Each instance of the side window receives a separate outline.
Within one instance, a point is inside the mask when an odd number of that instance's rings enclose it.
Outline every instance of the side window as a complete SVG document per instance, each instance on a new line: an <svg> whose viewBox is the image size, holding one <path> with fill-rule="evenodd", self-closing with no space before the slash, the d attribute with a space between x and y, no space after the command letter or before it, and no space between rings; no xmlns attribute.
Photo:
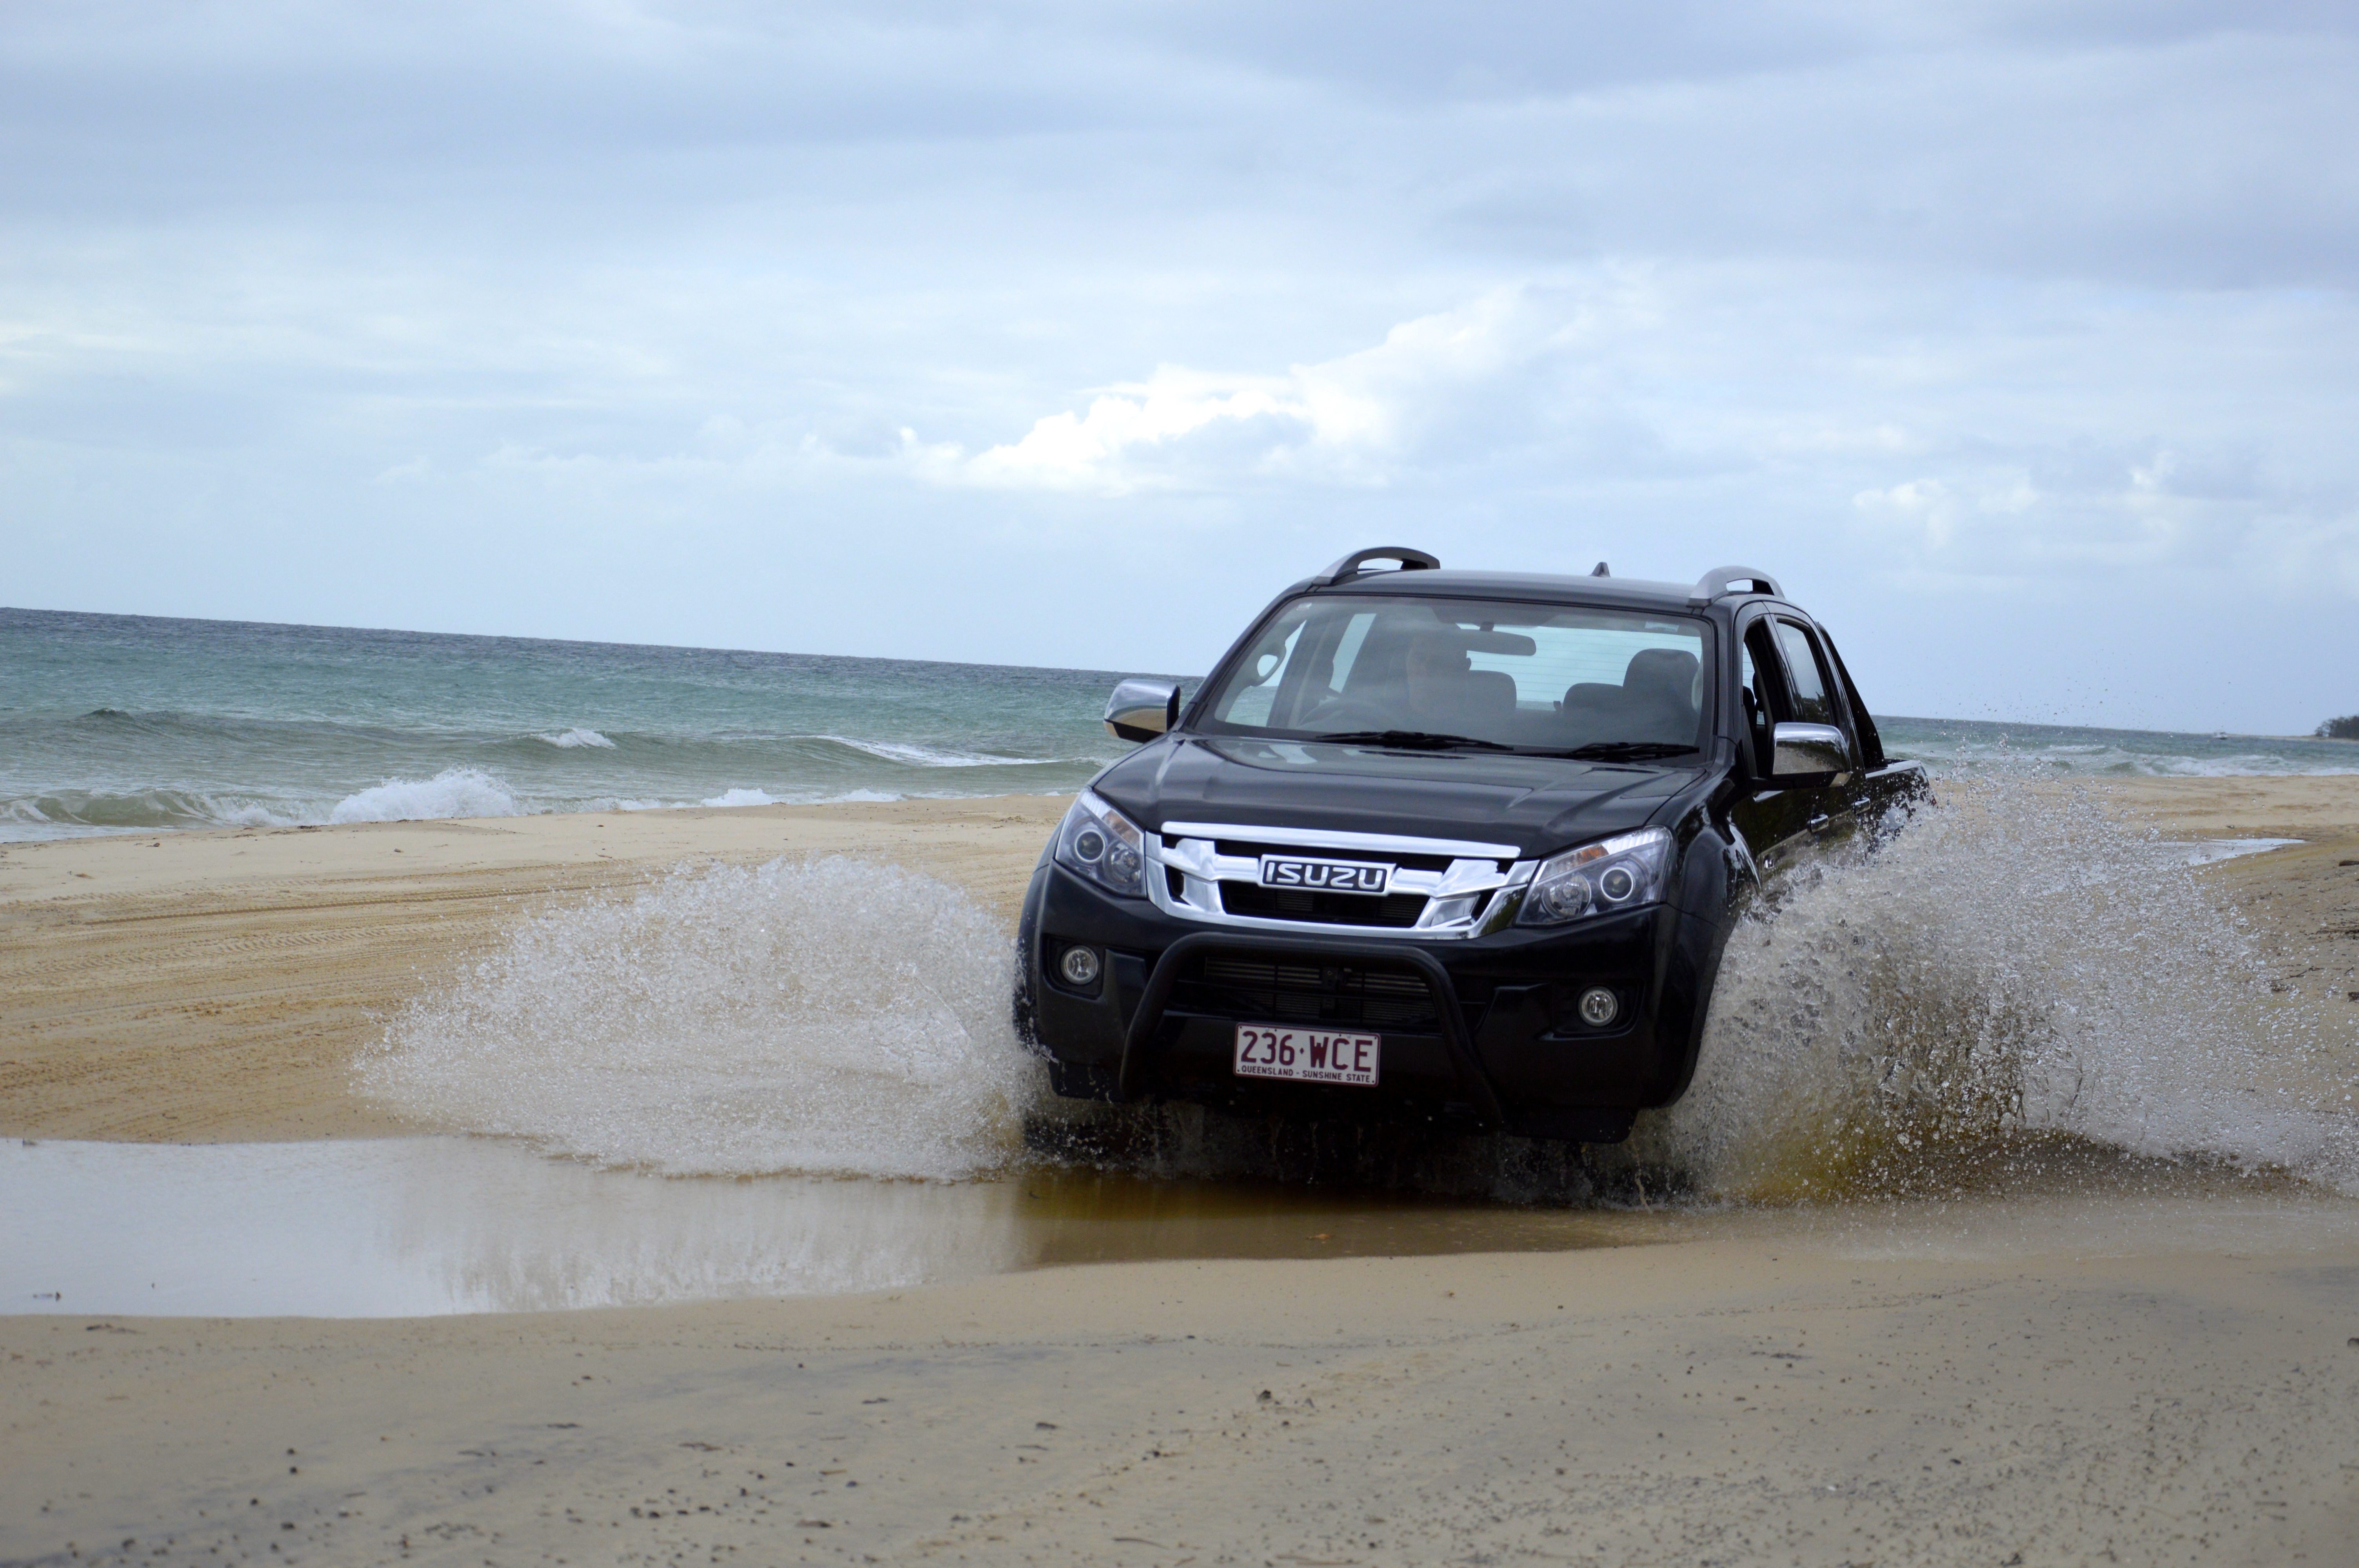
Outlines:
<svg viewBox="0 0 2359 1568"><path fill-rule="evenodd" d="M1348 688L1352 672L1357 662L1359 654L1376 619L1373 612L1360 612L1351 616L1338 644L1328 686L1338 692Z"/></svg>
<svg viewBox="0 0 2359 1568"><path fill-rule="evenodd" d="M1868 768L1882 768L1886 762L1876 726L1847 669L1833 639L1821 626L1820 638L1830 658L1836 679L1851 712L1861 757Z"/></svg>
<svg viewBox="0 0 2359 1568"><path fill-rule="evenodd" d="M1223 721L1250 725L1269 724L1282 680L1293 664L1293 654L1303 633L1304 620L1297 616L1274 627L1250 656L1251 673L1232 686L1231 695L1215 717Z"/></svg>
<svg viewBox="0 0 2359 1568"><path fill-rule="evenodd" d="M1780 620L1775 623L1777 638L1786 656L1785 662L1795 694L1794 717L1799 721L1833 726L1840 723L1836 707L1829 694L1829 683L1821 659L1808 631L1797 622Z"/></svg>
<svg viewBox="0 0 2359 1568"><path fill-rule="evenodd" d="M1741 702L1757 767L1765 773L1771 752L1773 724L1791 716L1792 709L1768 622L1757 621L1745 630L1741 646Z"/></svg>

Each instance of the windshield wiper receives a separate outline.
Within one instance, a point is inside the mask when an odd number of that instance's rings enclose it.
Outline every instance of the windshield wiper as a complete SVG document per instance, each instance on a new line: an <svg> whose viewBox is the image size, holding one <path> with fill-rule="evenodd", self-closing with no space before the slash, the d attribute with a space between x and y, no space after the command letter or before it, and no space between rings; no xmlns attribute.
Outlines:
<svg viewBox="0 0 2359 1568"><path fill-rule="evenodd" d="M1315 739L1325 742L1374 745L1395 750L1445 750L1466 749L1514 752L1519 748L1494 741L1464 736L1402 730L1346 731L1318 734Z"/></svg>
<svg viewBox="0 0 2359 1568"><path fill-rule="evenodd" d="M1555 754L1574 760L1595 761L1647 761L1693 753L1697 747L1675 743L1612 741L1591 743Z"/></svg>

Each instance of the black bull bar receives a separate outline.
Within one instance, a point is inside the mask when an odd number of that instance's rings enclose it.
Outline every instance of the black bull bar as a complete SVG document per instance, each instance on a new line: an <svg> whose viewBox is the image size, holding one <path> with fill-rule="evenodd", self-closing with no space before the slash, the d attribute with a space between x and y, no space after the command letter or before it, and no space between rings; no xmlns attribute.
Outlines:
<svg viewBox="0 0 2359 1568"><path fill-rule="evenodd" d="M1152 972L1125 1033L1116 1083L1116 1098L1127 1101L1138 1096L1155 1049L1153 1041L1164 1019L1172 990L1188 961L1207 950L1258 953L1301 957L1355 958L1406 964L1419 970L1434 992L1445 1048L1466 1099L1482 1118L1498 1127L1509 1122L1493 1082L1476 1053L1454 987L1444 966L1430 954L1406 943L1339 941L1332 938L1294 937L1237 933L1183 935L1166 949Z"/></svg>

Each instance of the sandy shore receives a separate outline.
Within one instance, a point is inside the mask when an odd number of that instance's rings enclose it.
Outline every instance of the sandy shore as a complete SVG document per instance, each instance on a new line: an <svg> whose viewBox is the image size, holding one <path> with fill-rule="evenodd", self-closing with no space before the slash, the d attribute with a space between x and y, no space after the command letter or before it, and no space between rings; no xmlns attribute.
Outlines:
<svg viewBox="0 0 2359 1568"><path fill-rule="evenodd" d="M373 1322L0 1318L0 1560L421 1563L2351 1563L2359 1516L2359 1247L1914 1259L1787 1238L1551 1254L1297 1262L1152 1263L1069 1269L878 1296L543 1316Z"/></svg>
<svg viewBox="0 0 2359 1568"><path fill-rule="evenodd" d="M383 1321L0 1316L0 1561L559 1562L1589 1563L2354 1563L2359 1509L2359 1227L2332 1201L2294 1223L2234 1194L2187 1197L2183 1222L2113 1225L2109 1197L2080 1199L2060 1228L1996 1240L1939 1209L1697 1226L1692 1239L1576 1252L1113 1265L1059 1269L881 1295L540 1315ZM1014 799L125 838L0 849L0 1130L20 1136L190 1141L359 1136L400 1130L347 1093L347 1063L389 1012L552 901L623 895L670 866L840 852L923 866L1007 917L1061 801ZM2133 781L2105 789L2109 806L2177 837L2300 836L2306 846L2209 870L2308 994L2358 975L2359 779Z"/></svg>
<svg viewBox="0 0 2359 1568"><path fill-rule="evenodd" d="M2359 774L2272 777L2123 777L2047 784L2049 789L2085 791L2126 821L2149 826L2166 837L2189 838L2221 837L2290 838L2317 842L2359 838Z"/></svg>

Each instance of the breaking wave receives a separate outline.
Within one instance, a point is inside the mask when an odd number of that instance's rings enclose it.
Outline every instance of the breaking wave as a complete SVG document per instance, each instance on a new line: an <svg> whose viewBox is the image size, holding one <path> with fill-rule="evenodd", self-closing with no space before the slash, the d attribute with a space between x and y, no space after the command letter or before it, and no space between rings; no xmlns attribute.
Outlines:
<svg viewBox="0 0 2359 1568"><path fill-rule="evenodd" d="M838 735L810 736L810 739L829 741L879 759L918 767L939 768L1025 765L1064 761L1068 759L1034 759L952 752L908 743L858 740Z"/></svg>
<svg viewBox="0 0 2359 1568"><path fill-rule="evenodd" d="M727 789L720 795L701 800L701 805L709 807L735 807L770 806L782 803L762 789L738 786Z"/></svg>
<svg viewBox="0 0 2359 1568"><path fill-rule="evenodd" d="M337 824L472 817L510 816L523 814L519 802L502 781L478 768L449 768L427 780L388 779L379 784L345 796L328 814L328 822Z"/></svg>
<svg viewBox="0 0 2359 1568"><path fill-rule="evenodd" d="M0 840L35 840L171 828L234 827L290 827L308 820L299 803L212 793L192 789L153 788L125 791L88 790L60 791L0 801Z"/></svg>
<svg viewBox="0 0 2359 1568"><path fill-rule="evenodd" d="M576 727L553 735L539 735L535 738L553 747L566 750L587 748L612 750L616 748L616 742L593 729Z"/></svg>
<svg viewBox="0 0 2359 1568"><path fill-rule="evenodd" d="M799 1173L960 1179L1003 1166L1019 1153L1021 1116L1042 1090L1040 1066L1016 1040L1007 1014L1012 956L1005 932L964 894L933 879L892 867L833 860L674 872L625 902L576 905L532 922L449 990L412 1004L358 1069L361 1091L436 1126L523 1138L549 1152L679 1174Z"/></svg>

